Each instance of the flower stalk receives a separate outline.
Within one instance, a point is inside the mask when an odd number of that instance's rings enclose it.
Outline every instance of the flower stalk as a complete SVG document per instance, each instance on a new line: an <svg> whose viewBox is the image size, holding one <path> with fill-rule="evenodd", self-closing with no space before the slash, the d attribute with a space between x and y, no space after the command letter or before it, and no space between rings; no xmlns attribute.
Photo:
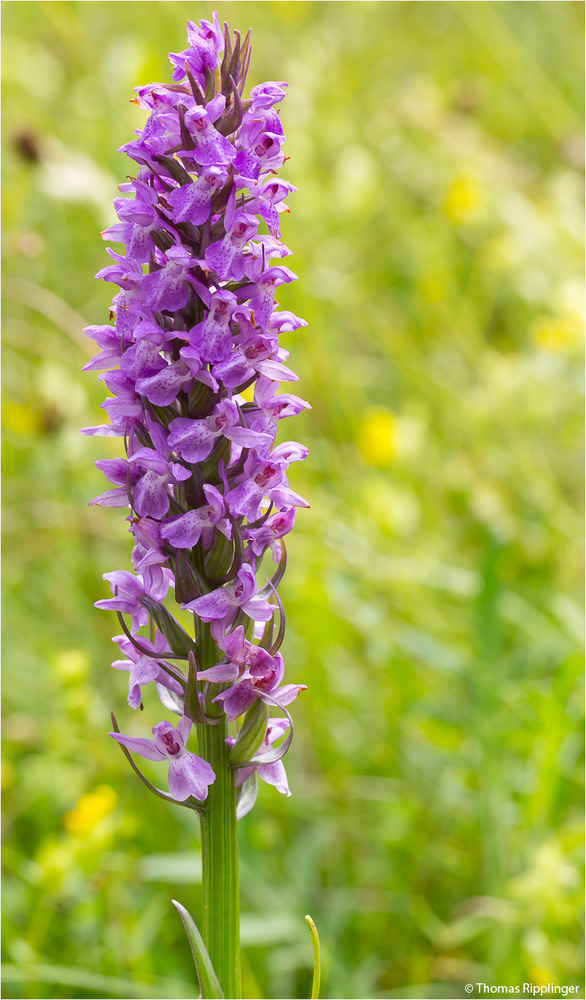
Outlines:
<svg viewBox="0 0 586 1000"><path fill-rule="evenodd" d="M209 762L217 778L209 789L204 811L201 815L203 907L203 935L212 964L226 997L241 998L239 903L238 845L235 774L229 763L228 724L226 716L218 711L217 706L210 706L217 714L219 725L200 724L198 728L199 748L202 757ZM201 629L200 654L202 669L210 669L217 660L217 648L209 633L209 626L203 625Z"/></svg>
<svg viewBox="0 0 586 1000"><path fill-rule="evenodd" d="M224 717L218 727L200 726L200 753L211 765L217 777L209 792L205 810L201 817L203 882L203 934L213 966L226 996L238 1000L241 996L240 976L238 847L234 771L228 766L227 721Z"/></svg>

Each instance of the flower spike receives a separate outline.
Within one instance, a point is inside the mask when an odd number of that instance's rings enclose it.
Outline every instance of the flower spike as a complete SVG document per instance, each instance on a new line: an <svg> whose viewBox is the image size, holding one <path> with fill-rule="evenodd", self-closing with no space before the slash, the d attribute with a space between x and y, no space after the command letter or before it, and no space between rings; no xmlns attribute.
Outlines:
<svg viewBox="0 0 586 1000"><path fill-rule="evenodd" d="M192 945L203 997L239 996L236 822L255 804L257 775L284 795L290 795L283 759L294 735L289 705L306 686L283 682L285 666L280 651L285 631L285 614L277 589L288 565L285 538L293 528L297 510L310 506L289 484L289 468L307 456L306 447L279 434L283 421L310 407L301 397L280 390L280 383L298 381L281 338L307 324L278 303L279 289L297 278L282 260L291 254L281 238L280 221L295 187L277 174L286 161L279 104L287 95L284 81L266 81L243 93L251 55L250 34L231 33L214 12L213 19L187 23L187 47L170 54L171 80L136 87L136 102L147 114L146 122L122 148L133 164L114 204L119 221L101 234L116 247L96 277L115 285L109 323L86 328L101 351L85 368L96 372L109 391L102 405L111 423L87 429L85 433L120 438L124 454L96 462L108 485L90 504L126 509L132 543L132 569L105 573L112 595L95 602L100 609L116 611L123 634L114 637L122 655L111 666L128 674L128 706L148 709L148 691L154 692L175 721L157 721L150 737L125 736L114 719L112 734L145 787L163 799L195 810L202 816L205 949L190 915L176 903ZM158 789L140 772L134 754L168 765L168 792ZM188 748L192 726L197 727L198 753ZM178 665L187 660L187 675Z"/></svg>

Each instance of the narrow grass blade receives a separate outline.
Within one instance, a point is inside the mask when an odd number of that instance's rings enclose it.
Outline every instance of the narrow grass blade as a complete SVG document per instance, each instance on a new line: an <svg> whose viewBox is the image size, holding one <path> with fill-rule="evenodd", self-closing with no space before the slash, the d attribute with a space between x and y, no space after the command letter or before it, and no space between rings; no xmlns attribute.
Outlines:
<svg viewBox="0 0 586 1000"><path fill-rule="evenodd" d="M318 932L315 923L310 915L306 915L305 919L309 929L313 951L314 959L314 969L311 996L311 1000L318 1000L319 996L321 979L321 969L320 946Z"/></svg>
<svg viewBox="0 0 586 1000"><path fill-rule="evenodd" d="M171 900L177 910L183 922L191 948L200 987L202 1000L223 1000L224 996L213 968L206 948L200 933L193 919L187 910L177 900Z"/></svg>

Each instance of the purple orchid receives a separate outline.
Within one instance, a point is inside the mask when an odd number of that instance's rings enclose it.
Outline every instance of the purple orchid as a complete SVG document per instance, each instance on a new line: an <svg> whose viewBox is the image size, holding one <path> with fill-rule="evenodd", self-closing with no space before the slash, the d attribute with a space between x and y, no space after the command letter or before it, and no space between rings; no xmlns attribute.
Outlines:
<svg viewBox="0 0 586 1000"><path fill-rule="evenodd" d="M168 461L156 450L149 448L141 448L128 459L128 465L133 469L134 475L138 473L132 494L134 507L140 517L160 518L165 516L169 508L170 502L170 497L166 488L167 484L177 484L189 478L190 472L178 463Z"/></svg>
<svg viewBox="0 0 586 1000"><path fill-rule="evenodd" d="M284 673L283 657L278 652L273 658L261 647L249 643L250 648L246 659L247 669L239 682L217 696L214 701L223 703L224 711L230 720L234 720L245 713L250 706L258 699L270 705L284 706L292 702L306 686L289 684L280 686Z"/></svg>
<svg viewBox="0 0 586 1000"><path fill-rule="evenodd" d="M183 359L167 365L154 374L137 380L136 385L137 392L155 405L163 407L170 405L175 399L181 390L189 391L193 383L194 377L191 369ZM208 379L199 378L200 382Z"/></svg>
<svg viewBox="0 0 586 1000"><path fill-rule="evenodd" d="M259 763L252 766L239 769L236 779L236 785L240 786L256 772L261 779L272 785L282 794L287 796L291 795L288 784L285 768L281 760L268 763ZM274 743L285 734L290 724L288 720L277 719L270 721L258 752L259 754L270 751Z"/></svg>
<svg viewBox="0 0 586 1000"><path fill-rule="evenodd" d="M279 213L284 211L288 212L289 208L285 205L284 200L289 194L297 190L294 185L279 179L272 178L263 180L258 199L258 211L266 223L272 235L279 237Z"/></svg>
<svg viewBox="0 0 586 1000"><path fill-rule="evenodd" d="M184 801L191 795L202 802L207 798L209 785L215 781L215 773L207 761L186 749L186 744L192 724L184 715L175 730L169 722L161 721L152 728L154 739L128 737L112 731L109 735L128 749L151 760L169 762L168 783L170 794L179 801Z"/></svg>
<svg viewBox="0 0 586 1000"><path fill-rule="evenodd" d="M132 641L124 635L114 637L113 641L118 643L121 652L125 654L126 659L112 661L112 667L119 670L126 670L130 672L129 681L128 703L132 709L137 709L141 705L142 687L151 682L160 684L179 695L184 691L181 684L160 665L161 661L156 658L165 652L168 645L162 633L157 632L154 644L145 639L141 639L141 646L150 652L145 653L135 647Z"/></svg>
<svg viewBox="0 0 586 1000"><path fill-rule="evenodd" d="M111 423L88 428L83 433L121 438L126 454L95 462L110 487L89 502L104 507L127 508L134 572L123 570L104 574L113 594L95 605L130 618L124 634L114 637L121 654L111 665L128 676L128 704L136 710L151 685L165 708L181 717L176 727L159 721L151 739L111 734L126 749L169 765L169 791L176 801L206 800L206 810L218 808L209 748L215 740L223 751L233 722L269 716L265 733L252 729L259 748L229 770L232 793L255 773L286 795L290 794L282 760L290 739L274 747L290 726L287 707L306 686L284 682L284 663L280 650L285 622L276 588L286 565L284 539L293 527L297 508L309 506L288 484L289 466L305 458L308 449L294 441L275 442L280 421L310 408L302 398L279 390L280 383L297 382L281 337L306 325L303 320L278 305L279 288L297 279L284 262L291 252L281 240L279 224L295 186L275 174L285 161L283 129L277 107L286 95L286 83L271 80L253 87L248 100L243 93L250 54L249 38L234 37L214 19L188 23L187 48L170 54L173 84L153 83L135 88L135 103L146 112L146 123L122 149L134 163L114 202L118 220L101 235L118 246L97 276L115 285L109 324L86 327L100 351L84 368L96 372L110 393L101 405ZM192 719L198 724L202 758L186 749ZM193 631L187 632L187 615L173 615L172 586L177 608L193 613ZM287 720L270 717L281 708Z"/></svg>
<svg viewBox="0 0 586 1000"><path fill-rule="evenodd" d="M121 507L128 506L131 501L130 487L134 485L138 479L140 474L138 470L130 472L127 460L120 458L105 460L98 460L94 463L104 474L109 482L116 485L114 489L108 490L89 501L89 505L97 504L102 506L115 507Z"/></svg>
<svg viewBox="0 0 586 1000"><path fill-rule="evenodd" d="M158 602L163 600L172 581L172 575L168 569L163 569L159 566L148 566L142 574L136 575L128 571L116 571L103 574L103 578L109 581L114 597L107 599L103 599L95 602L95 606L102 609L119 611L132 617L132 633L137 632L140 627L147 624L148 616L141 602L145 595Z"/></svg>
<svg viewBox="0 0 586 1000"><path fill-rule="evenodd" d="M208 363L220 362L228 357L232 344L232 335L230 326L231 318L237 303L235 295L228 291L220 291L211 296L209 310L205 319L189 330L189 339L191 346L197 350L202 360Z"/></svg>
<svg viewBox="0 0 586 1000"><path fill-rule="evenodd" d="M249 515L249 521L256 521L259 516L261 503L264 497L272 501L279 510L297 506L309 506L307 502L288 487L285 472L289 462L285 454L280 456L274 448L269 457L261 457L251 450L244 465L244 476L242 482L227 494L226 498L229 510L235 516Z"/></svg>
<svg viewBox="0 0 586 1000"><path fill-rule="evenodd" d="M265 549L270 546L277 540L285 536L292 529L295 517L295 508L289 508L282 512L278 512L267 519L263 525L257 528L247 528L244 533L244 537L249 540L251 549L255 556L260 557Z"/></svg>
<svg viewBox="0 0 586 1000"><path fill-rule="evenodd" d="M202 166L217 165L227 165L234 156L234 149L230 142L214 128L213 124L221 115L225 106L225 98L221 95L217 95L214 99L206 104L205 108L198 106L190 110L185 116L185 126L190 132L196 144L193 154L194 159Z"/></svg>
<svg viewBox="0 0 586 1000"><path fill-rule="evenodd" d="M278 394L278 385L267 378L260 378L256 381L254 400L261 413L252 420L251 427L256 430L263 430L268 432L269 428L276 426L278 420L291 416L296 415L304 409L310 409L310 404L292 394Z"/></svg>
<svg viewBox="0 0 586 1000"><path fill-rule="evenodd" d="M277 103L284 99L286 95L285 88L289 85L283 81L278 83L274 81L268 81L264 83L251 88L250 95L253 109L266 109L271 108Z"/></svg>
<svg viewBox="0 0 586 1000"><path fill-rule="evenodd" d="M151 233L162 228L163 224L155 209L158 200L156 192L150 186L136 178L131 184L119 186L121 190L134 192L135 196L133 199L120 198L113 200L120 222L101 233L102 238L119 243L124 243L126 247L126 258L145 264L156 247Z"/></svg>
<svg viewBox="0 0 586 1000"><path fill-rule="evenodd" d="M187 32L189 47L179 53L169 53L169 59L175 68L172 75L173 80L180 81L186 76L186 66L201 85L205 83L205 69L211 70L215 68L218 56L223 51L223 35L218 23L218 15L214 11L213 22L203 20L198 24L188 20Z"/></svg>
<svg viewBox="0 0 586 1000"><path fill-rule="evenodd" d="M262 432L254 431L240 425L240 416L237 404L227 399L219 403L207 418L199 420L192 420L188 418L177 418L170 423L169 446L187 461L195 463L205 460L212 450L217 439L222 436L242 447L249 448L258 445L270 444L270 438Z"/></svg>
<svg viewBox="0 0 586 1000"><path fill-rule="evenodd" d="M226 234L222 239L211 244L207 249L205 255L206 264L216 272L221 281L231 279L238 281L244 277L245 268L244 263L243 250L250 238L255 235L258 227L258 220L253 216L240 211L235 216Z"/></svg>
<svg viewBox="0 0 586 1000"><path fill-rule="evenodd" d="M163 552L163 540L161 536L161 526L159 522L149 517L129 517L128 519L131 523L130 531L135 539L132 554L133 567L136 573L151 565L166 564L169 556Z"/></svg>
<svg viewBox="0 0 586 1000"><path fill-rule="evenodd" d="M151 309L158 311L165 310L172 312L182 309L187 303L189 295L188 284L190 269L195 263L186 249L182 247L172 247L164 254L159 254L162 261L162 267L158 270L152 271L143 278L142 289L147 303Z"/></svg>
<svg viewBox="0 0 586 1000"><path fill-rule="evenodd" d="M224 169L218 166L209 166L194 182L185 184L171 191L166 198L173 209L173 218L175 223L188 221L195 225L202 225L210 216L212 196L224 182L226 174Z"/></svg>
<svg viewBox="0 0 586 1000"><path fill-rule="evenodd" d="M250 322L242 309L235 311L234 318L239 320L240 332L239 343L226 360L214 366L214 373L224 384L227 388L234 388L252 380L259 374L277 380L290 381L297 380L297 375L276 359L278 348L278 341L276 337L262 333Z"/></svg>
<svg viewBox="0 0 586 1000"><path fill-rule="evenodd" d="M190 511L164 524L161 529L161 537L166 540L176 549L193 548L202 539L204 549L209 549L215 528L227 538L231 538L231 526L229 520L224 516L226 511L223 496L212 486L207 484L203 487L207 502L205 506Z"/></svg>
<svg viewBox="0 0 586 1000"><path fill-rule="evenodd" d="M152 786L133 761L133 767L152 792L201 813L206 946L220 986L205 994L238 997L237 841L234 823L250 808L256 793L256 775L286 796L290 793L282 759L291 742L292 726L288 708L306 685L286 683L281 651L286 621L277 589L286 567L285 538L294 525L297 509L309 505L288 483L289 467L305 458L308 449L295 441L275 442L281 419L300 414L310 404L278 387L296 381L282 338L307 324L277 302L280 287L297 279L284 262L291 252L281 240L280 223L295 187L276 173L285 162L284 135L278 106L286 95L286 82L268 81L243 94L250 57L250 36L232 34L214 18L188 23L186 49L169 54L173 82L137 86L134 101L145 112L143 125L121 149L131 159L131 172L113 203L118 220L101 234L118 247L97 277L115 285L108 324L86 327L100 351L84 368L96 372L110 394L100 405L111 422L84 429L86 434L120 438L125 455L95 462L110 487L89 503L125 510L132 541L132 571L105 573L113 595L95 606L117 612L125 634L114 636L121 654L111 665L128 676L128 705L135 710L149 705L148 687L178 720L157 722L149 739L120 734L115 718L112 737L126 751L168 764L169 795ZM192 723L197 725L200 757L186 748Z"/></svg>
<svg viewBox="0 0 586 1000"><path fill-rule="evenodd" d="M110 325L94 326L84 327L84 333L89 337L95 340L100 349L100 353L83 366L82 371L103 370L119 363L124 347L123 339L118 331Z"/></svg>
<svg viewBox="0 0 586 1000"><path fill-rule="evenodd" d="M214 638L221 637L226 629L230 627L240 610L253 620L267 622L272 616L276 608L258 595L255 576L252 567L244 563L238 572L235 583L215 590L182 606L187 609L194 611L203 622L213 622L212 633Z"/></svg>
<svg viewBox="0 0 586 1000"><path fill-rule="evenodd" d="M296 276L289 268L281 266L274 266L267 269L259 279L256 286L256 292L250 300L250 306L254 313L256 323L262 326L267 325L274 306L275 290L278 285L296 280Z"/></svg>

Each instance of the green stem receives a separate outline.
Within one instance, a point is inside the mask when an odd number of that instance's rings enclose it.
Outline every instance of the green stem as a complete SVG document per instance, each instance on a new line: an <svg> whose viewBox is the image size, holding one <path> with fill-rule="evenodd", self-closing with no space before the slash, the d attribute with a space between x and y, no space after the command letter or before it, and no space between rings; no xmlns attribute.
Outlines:
<svg viewBox="0 0 586 1000"><path fill-rule="evenodd" d="M225 996L231 1000L240 1000L241 994L240 971L238 849L234 773L228 761L229 748L225 741L229 734L226 716L222 714L218 725L198 725L200 755L210 763L216 774L215 782L209 787L205 813L201 818L203 881L203 935L212 964ZM199 670L207 669L220 659L217 647L209 635L209 625L202 624L199 645ZM218 706L205 705L206 714L218 713Z"/></svg>

